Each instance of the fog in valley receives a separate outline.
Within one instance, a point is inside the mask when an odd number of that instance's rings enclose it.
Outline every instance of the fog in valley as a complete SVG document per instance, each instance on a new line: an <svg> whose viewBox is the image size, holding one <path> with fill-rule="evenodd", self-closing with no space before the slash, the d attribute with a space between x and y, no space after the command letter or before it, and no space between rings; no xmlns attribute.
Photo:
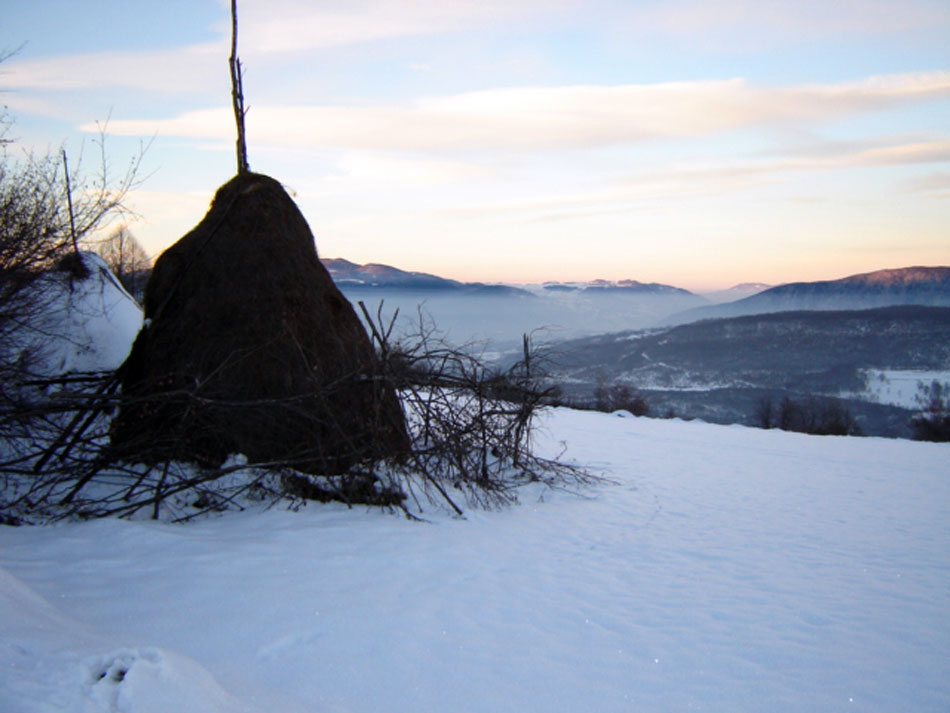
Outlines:
<svg viewBox="0 0 950 713"><path fill-rule="evenodd" d="M349 287L343 284L342 291L355 306L362 301L374 317L381 311L387 323L395 315L397 320L396 335L418 334L420 322L428 328L434 327L446 340L458 345L476 342L496 350L519 348L524 334L529 334L537 342L552 342L625 330L650 328L665 318L686 309L709 304L704 298L684 292L673 295L639 295L616 291L595 291L580 289L504 289L479 291L457 290L418 290Z"/></svg>

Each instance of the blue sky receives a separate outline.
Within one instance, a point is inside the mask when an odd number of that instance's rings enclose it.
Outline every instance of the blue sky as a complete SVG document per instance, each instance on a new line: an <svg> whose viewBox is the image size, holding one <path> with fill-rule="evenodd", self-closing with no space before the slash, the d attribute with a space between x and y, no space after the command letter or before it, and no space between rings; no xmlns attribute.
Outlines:
<svg viewBox="0 0 950 713"><path fill-rule="evenodd" d="M636 279L705 290L742 282L828 279L881 268L950 263L950 6L943 0L658 2L549 0L377 0L365 1L241 0L240 56L245 64L250 167L284 181L309 221L321 256L387 263L465 280L510 281ZM0 97L16 121L13 133L21 148L93 153L98 127L108 120L106 146L112 166L121 168L145 141L144 182L129 198L140 218L129 226L151 254L159 253L202 218L214 190L234 173L233 132L227 71L229 4L218 0L44 2L5 3L0 48L21 50L0 66Z"/></svg>

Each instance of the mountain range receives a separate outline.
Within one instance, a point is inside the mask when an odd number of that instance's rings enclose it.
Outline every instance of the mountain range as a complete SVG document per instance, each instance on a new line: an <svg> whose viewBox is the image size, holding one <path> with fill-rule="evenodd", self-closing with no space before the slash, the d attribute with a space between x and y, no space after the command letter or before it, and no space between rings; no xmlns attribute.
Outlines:
<svg viewBox="0 0 950 713"><path fill-rule="evenodd" d="M422 272L405 271L388 265L373 263L360 265L341 258L321 258L321 262L327 269L337 286L343 289L376 289L381 288L420 291L469 292L498 295L503 294L530 294L526 291L510 285L461 282Z"/></svg>
<svg viewBox="0 0 950 713"><path fill-rule="evenodd" d="M888 269L855 275L836 280L791 283L773 287L737 301L693 308L673 315L662 322L666 325L683 324L699 320L778 312L808 310L843 310L866 309L895 305L950 306L950 267L910 267L897 269Z"/></svg>
<svg viewBox="0 0 950 713"><path fill-rule="evenodd" d="M736 301L770 289L773 285L755 282L748 282L735 285L726 289L699 293L709 301L717 304L720 303Z"/></svg>
<svg viewBox="0 0 950 713"><path fill-rule="evenodd" d="M385 303L388 309L416 319L421 307L435 324L463 342L471 338L520 342L521 335L542 328L561 339L633 329L673 326L702 320L789 311L854 310L905 304L950 307L950 267L917 267L883 270L835 280L791 283L772 287L758 283L748 283L704 296L674 286L634 280L573 282L547 282L537 285L510 285L460 282L427 273L406 271L384 264L359 265L346 259L322 259L341 291L353 302Z"/></svg>
<svg viewBox="0 0 950 713"><path fill-rule="evenodd" d="M339 258L323 258L322 262L340 288L362 289L385 288L419 291L484 292L494 294L581 294L586 296L609 295L692 298L696 306L671 315L663 321L666 326L706 319L785 311L863 309L902 304L916 304L932 306L950 306L950 267L912 267L880 270L833 280L788 283L772 287L762 283L744 283L725 290L699 295L682 288L654 282L648 283L630 279L611 281L601 279L583 282L548 281L536 286L521 286L462 282L422 272L406 271L387 265L372 263L361 265Z"/></svg>
<svg viewBox="0 0 950 713"><path fill-rule="evenodd" d="M576 291L591 295L596 294L617 294L666 295L689 296L694 294L687 290L659 283L643 283L636 280L629 279L614 281L600 279L581 283L573 282L544 282L541 289L552 292L571 292Z"/></svg>

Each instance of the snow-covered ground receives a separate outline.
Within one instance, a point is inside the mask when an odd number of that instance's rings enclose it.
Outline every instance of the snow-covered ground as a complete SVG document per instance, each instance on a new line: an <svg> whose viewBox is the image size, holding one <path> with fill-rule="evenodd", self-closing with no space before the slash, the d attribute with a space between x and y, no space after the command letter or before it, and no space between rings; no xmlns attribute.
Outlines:
<svg viewBox="0 0 950 713"><path fill-rule="evenodd" d="M524 492L520 506L455 519L434 510L425 524L371 509L323 505L245 513L184 525L109 520L44 527L0 527L0 710L9 713L49 711L422 713L740 711L917 712L950 710L950 445L892 440L820 437L781 432L556 410L549 414L541 448L589 464L616 481L580 493Z"/></svg>
<svg viewBox="0 0 950 713"><path fill-rule="evenodd" d="M887 404L912 409L922 408L928 400L925 390L935 382L941 385L941 388L950 394L950 371L902 370L883 370L869 369L864 371L867 387L864 393L850 396L878 403Z"/></svg>

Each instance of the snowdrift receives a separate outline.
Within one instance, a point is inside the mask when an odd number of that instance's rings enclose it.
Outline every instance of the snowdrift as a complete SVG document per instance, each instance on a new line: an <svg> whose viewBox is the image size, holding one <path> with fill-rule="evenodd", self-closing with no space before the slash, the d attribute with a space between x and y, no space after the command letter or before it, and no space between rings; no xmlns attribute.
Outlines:
<svg viewBox="0 0 950 713"><path fill-rule="evenodd" d="M143 320L141 308L122 286L99 256L89 252L84 252L79 255L88 275L79 277L67 269L50 270L32 288L33 315L10 336L5 348L15 353L32 355L30 369L37 377L52 377L74 372L115 370L125 359Z"/></svg>
<svg viewBox="0 0 950 713"><path fill-rule="evenodd" d="M411 522L380 510L312 505L294 513L275 508L179 526L109 520L36 528L0 529L0 711L205 711L419 713L749 711L859 711L876 713L950 710L950 619L950 483L946 469L948 445L868 438L817 437L773 431L555 410L547 415L538 449L592 465L615 483L574 493L525 490L520 505L456 519L428 512L429 522Z"/></svg>

